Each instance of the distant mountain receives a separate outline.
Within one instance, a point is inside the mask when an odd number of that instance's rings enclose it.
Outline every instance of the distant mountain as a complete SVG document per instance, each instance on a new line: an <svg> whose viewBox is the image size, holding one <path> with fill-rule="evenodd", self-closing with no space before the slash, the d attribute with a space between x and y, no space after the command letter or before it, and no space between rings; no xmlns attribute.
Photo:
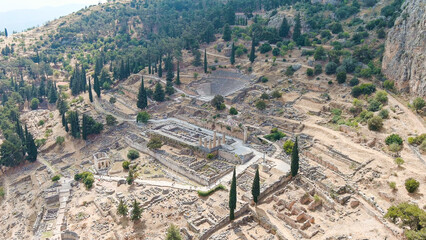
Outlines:
<svg viewBox="0 0 426 240"><path fill-rule="evenodd" d="M7 28L8 32L12 33L13 31L20 32L29 28L42 25L48 21L67 15L71 13L79 10L85 7L85 4L71 4L55 7L45 7L38 9L14 10L15 11L4 12L0 13L0 29Z"/></svg>

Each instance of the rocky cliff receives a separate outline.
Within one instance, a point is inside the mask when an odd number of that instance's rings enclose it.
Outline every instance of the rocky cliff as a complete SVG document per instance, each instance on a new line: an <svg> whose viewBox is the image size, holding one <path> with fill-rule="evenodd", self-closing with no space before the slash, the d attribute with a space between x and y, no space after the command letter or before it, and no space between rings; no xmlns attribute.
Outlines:
<svg viewBox="0 0 426 240"><path fill-rule="evenodd" d="M398 90L420 96L426 96L426 2L423 0L406 0L402 7L403 11L397 19L393 28L388 32L385 46L385 50L382 63L382 69L387 78L395 81L395 85Z"/></svg>

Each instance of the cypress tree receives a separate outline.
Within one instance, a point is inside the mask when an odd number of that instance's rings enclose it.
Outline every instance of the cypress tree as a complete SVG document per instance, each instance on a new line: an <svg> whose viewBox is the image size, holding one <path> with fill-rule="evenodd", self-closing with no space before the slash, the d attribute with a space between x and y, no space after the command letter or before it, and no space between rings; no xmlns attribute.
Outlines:
<svg viewBox="0 0 426 240"><path fill-rule="evenodd" d="M233 66L235 62L235 49L234 42L232 43L231 54L230 61Z"/></svg>
<svg viewBox="0 0 426 240"><path fill-rule="evenodd" d="M174 92L173 84L172 81L168 81L166 82L166 86L165 90L168 95L172 95Z"/></svg>
<svg viewBox="0 0 426 240"><path fill-rule="evenodd" d="M65 127L66 127L67 123L65 116L65 114L62 114L62 126Z"/></svg>
<svg viewBox="0 0 426 240"><path fill-rule="evenodd" d="M55 87L53 86L52 85L49 89L48 95L48 99L49 103L56 103L57 99L58 101L57 91Z"/></svg>
<svg viewBox="0 0 426 240"><path fill-rule="evenodd" d="M224 41L230 41L231 39L231 31L230 26L227 22L224 27L223 38Z"/></svg>
<svg viewBox="0 0 426 240"><path fill-rule="evenodd" d="M6 28L5 29L5 35L6 39L8 36L8 32Z"/></svg>
<svg viewBox="0 0 426 240"><path fill-rule="evenodd" d="M180 85L181 84L180 77L180 70L179 61L177 64L177 76L175 82L176 85Z"/></svg>
<svg viewBox="0 0 426 240"><path fill-rule="evenodd" d="M143 109L147 108L147 95L146 90L144 86L144 80L142 76L141 85L139 89L137 103L137 107L141 109Z"/></svg>
<svg viewBox="0 0 426 240"><path fill-rule="evenodd" d="M31 162L35 162L37 160L38 150L37 152L37 147L35 144L34 138L33 138L32 134L28 132L27 126L25 126L26 139L25 143L27 152L27 160Z"/></svg>
<svg viewBox="0 0 426 240"><path fill-rule="evenodd" d="M230 215L230 219L231 221L234 220L235 216L234 217L234 212L236 208L237 198L236 180L236 172L235 168L234 168L232 180L230 192L229 201Z"/></svg>
<svg viewBox="0 0 426 240"><path fill-rule="evenodd" d="M132 205L131 218L132 221L138 221L141 217L142 210L139 206L139 203L135 200L137 199L135 199Z"/></svg>
<svg viewBox="0 0 426 240"><path fill-rule="evenodd" d="M68 107L66 101L62 98L62 94L59 94L59 99L58 97L57 103L56 105L58 110L61 115L66 113L65 112L67 111Z"/></svg>
<svg viewBox="0 0 426 240"><path fill-rule="evenodd" d="M69 111L69 116L68 116L70 124L71 124L71 135L75 138L79 138L80 136L80 126L78 117L78 113L75 111L71 111L70 113Z"/></svg>
<svg viewBox="0 0 426 240"><path fill-rule="evenodd" d="M39 88L39 95L40 99L45 96L46 96L46 93L45 78L43 77L42 76Z"/></svg>
<svg viewBox="0 0 426 240"><path fill-rule="evenodd" d="M88 116L85 114L83 114L82 121L82 138L85 140L87 140L88 132L89 131L88 126L88 118L87 120Z"/></svg>
<svg viewBox="0 0 426 240"><path fill-rule="evenodd" d="M90 76L88 80L89 84L88 88L89 94L89 98L90 102L93 102L93 99L92 90Z"/></svg>
<svg viewBox="0 0 426 240"><path fill-rule="evenodd" d="M204 57L204 73L207 73L207 69L208 65L207 60L206 50L205 48Z"/></svg>
<svg viewBox="0 0 426 240"><path fill-rule="evenodd" d="M94 76L94 90L97 95L98 98L102 97L101 96L101 92L99 80L97 76L95 74Z"/></svg>
<svg viewBox="0 0 426 240"><path fill-rule="evenodd" d="M290 28L290 27L286 18L284 17L280 26L279 31L279 36L283 38L288 36L288 35Z"/></svg>
<svg viewBox="0 0 426 240"><path fill-rule="evenodd" d="M158 84L156 84L153 97L155 101L160 102L164 101L165 94L163 88L159 82L156 83Z"/></svg>
<svg viewBox="0 0 426 240"><path fill-rule="evenodd" d="M158 71L158 75L161 79L162 75L162 58L160 55L159 66Z"/></svg>
<svg viewBox="0 0 426 240"><path fill-rule="evenodd" d="M299 155L298 144L298 140L296 136L296 140L292 150L291 161L291 171L292 177L296 176L298 172L299 168Z"/></svg>
<svg viewBox="0 0 426 240"><path fill-rule="evenodd" d="M257 168L255 176L253 181L252 190L253 199L256 204L258 203L258 197L260 194L260 181L259 172L259 168Z"/></svg>
<svg viewBox="0 0 426 240"><path fill-rule="evenodd" d="M255 57L255 40L254 35L252 39L252 44L250 53L249 58L250 62L253 63L255 59L256 55Z"/></svg>

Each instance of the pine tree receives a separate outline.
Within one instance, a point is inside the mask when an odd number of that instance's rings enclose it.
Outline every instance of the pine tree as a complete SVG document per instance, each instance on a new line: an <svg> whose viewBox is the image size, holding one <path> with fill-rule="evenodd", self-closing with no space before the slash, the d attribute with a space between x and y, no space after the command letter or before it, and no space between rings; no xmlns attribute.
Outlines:
<svg viewBox="0 0 426 240"><path fill-rule="evenodd" d="M223 38L224 41L230 41L231 39L231 32L232 34L230 27L230 26L227 22L224 27Z"/></svg>
<svg viewBox="0 0 426 240"><path fill-rule="evenodd" d="M90 76L88 80L89 84L88 88L89 94L89 98L90 102L93 102L93 97L92 92L91 81Z"/></svg>
<svg viewBox="0 0 426 240"><path fill-rule="evenodd" d="M250 62L253 63L255 59L256 55L255 57L255 39L253 35L252 42L251 51L249 57Z"/></svg>
<svg viewBox="0 0 426 240"><path fill-rule="evenodd" d="M177 66L177 76L175 82L175 84L179 86L181 84L180 77L180 66L178 61Z"/></svg>
<svg viewBox="0 0 426 240"><path fill-rule="evenodd" d="M207 61L207 57L206 50L205 48L204 57L204 73L207 73L208 64Z"/></svg>
<svg viewBox="0 0 426 240"><path fill-rule="evenodd" d="M165 240L182 240L182 238L180 234L179 228L176 226L172 224L171 224L167 230L167 234Z"/></svg>
<svg viewBox="0 0 426 240"><path fill-rule="evenodd" d="M258 203L258 198L260 194L260 184L259 169L257 168L255 176L253 181L252 190L253 199L256 204Z"/></svg>
<svg viewBox="0 0 426 240"><path fill-rule="evenodd" d="M233 66L235 62L235 49L234 42L232 43L231 54L230 61Z"/></svg>
<svg viewBox="0 0 426 240"><path fill-rule="evenodd" d="M293 32L293 41L294 41L299 45L300 40L301 36L301 23L300 14L299 12L296 16L295 22L295 26Z"/></svg>
<svg viewBox="0 0 426 240"><path fill-rule="evenodd" d="M139 109L143 109L147 108L148 101L147 100L147 95L146 90L144 86L144 80L142 76L141 85L139 89L137 102L137 106Z"/></svg>
<svg viewBox="0 0 426 240"><path fill-rule="evenodd" d="M135 199L132 205L131 218L132 221L138 221L141 217L142 210L139 205L139 203L135 200L137 199Z"/></svg>
<svg viewBox="0 0 426 240"><path fill-rule="evenodd" d="M94 76L94 90L97 95L98 99L99 98L101 97L101 93L100 84L97 76L95 74Z"/></svg>
<svg viewBox="0 0 426 240"><path fill-rule="evenodd" d="M280 26L279 31L279 36L283 38L288 36L288 35L290 28L290 27L286 18L284 17Z"/></svg>
<svg viewBox="0 0 426 240"><path fill-rule="evenodd" d="M163 88L159 82L156 83L158 84L156 84L153 97L155 101L160 102L164 101L165 95Z"/></svg>
<svg viewBox="0 0 426 240"><path fill-rule="evenodd" d="M236 172L235 168L234 168L232 180L230 192L229 201L230 215L230 219L231 221L235 219L234 212L236 208L237 198L236 180Z"/></svg>
<svg viewBox="0 0 426 240"><path fill-rule="evenodd" d="M162 75L162 57L160 56L159 66L158 71L158 77L160 77L161 79Z"/></svg>
<svg viewBox="0 0 426 240"><path fill-rule="evenodd" d="M292 150L291 159L291 173L293 177L297 175L299 168L299 155L298 144L298 140L296 136L296 140Z"/></svg>
<svg viewBox="0 0 426 240"><path fill-rule="evenodd" d="M124 217L127 216L128 212L128 208L127 207L124 203L123 200L120 200L120 202L117 208L117 214L118 214Z"/></svg>

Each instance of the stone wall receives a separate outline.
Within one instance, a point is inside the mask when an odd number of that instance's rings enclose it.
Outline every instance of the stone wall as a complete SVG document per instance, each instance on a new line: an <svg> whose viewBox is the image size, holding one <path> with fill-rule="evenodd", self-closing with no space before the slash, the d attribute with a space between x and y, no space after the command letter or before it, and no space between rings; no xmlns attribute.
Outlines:
<svg viewBox="0 0 426 240"><path fill-rule="evenodd" d="M225 226L230 223L229 216L226 216L220 220L213 226L209 228L209 229L205 231L199 236L199 240L207 240L212 234ZM245 203L241 208L234 212L235 219L236 219L242 216L248 212L250 208L248 203Z"/></svg>

